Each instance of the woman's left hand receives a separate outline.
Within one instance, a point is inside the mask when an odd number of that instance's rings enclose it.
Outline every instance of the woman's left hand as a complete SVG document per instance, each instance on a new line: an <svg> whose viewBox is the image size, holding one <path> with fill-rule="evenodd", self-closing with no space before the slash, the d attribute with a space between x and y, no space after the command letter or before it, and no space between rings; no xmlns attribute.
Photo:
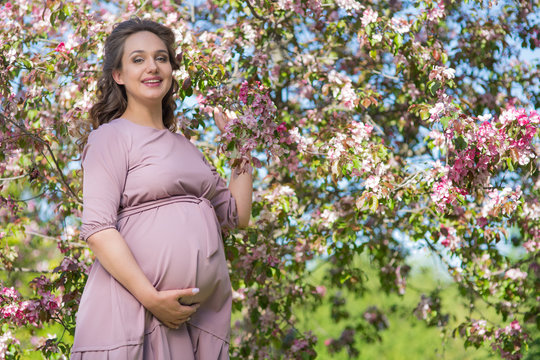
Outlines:
<svg viewBox="0 0 540 360"><path fill-rule="evenodd" d="M236 117L233 112L226 110L224 110L219 107L215 107L213 113L215 122L217 126L222 133L225 131L225 125L229 122L231 118L235 118Z"/></svg>

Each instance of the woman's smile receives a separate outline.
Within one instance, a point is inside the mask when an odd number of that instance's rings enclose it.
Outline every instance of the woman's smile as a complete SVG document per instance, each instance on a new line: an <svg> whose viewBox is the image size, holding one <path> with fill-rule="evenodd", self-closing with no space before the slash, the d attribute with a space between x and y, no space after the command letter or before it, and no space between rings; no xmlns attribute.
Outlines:
<svg viewBox="0 0 540 360"><path fill-rule="evenodd" d="M157 76L153 77L151 77L143 80L143 84L150 87L159 87L161 84L163 80L161 77Z"/></svg>

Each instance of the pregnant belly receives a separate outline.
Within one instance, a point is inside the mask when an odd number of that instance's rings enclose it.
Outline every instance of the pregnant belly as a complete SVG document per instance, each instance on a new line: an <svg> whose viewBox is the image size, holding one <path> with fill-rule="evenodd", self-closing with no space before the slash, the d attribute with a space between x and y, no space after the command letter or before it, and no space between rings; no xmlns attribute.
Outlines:
<svg viewBox="0 0 540 360"><path fill-rule="evenodd" d="M119 231L125 239L139 265L156 289L161 290L181 289L197 287L201 290L197 295L182 300L183 303L203 302L211 296L219 284L228 278L228 271L221 242L221 238L212 208L202 201L200 204L183 202L174 203L155 207L120 219L118 223Z"/></svg>

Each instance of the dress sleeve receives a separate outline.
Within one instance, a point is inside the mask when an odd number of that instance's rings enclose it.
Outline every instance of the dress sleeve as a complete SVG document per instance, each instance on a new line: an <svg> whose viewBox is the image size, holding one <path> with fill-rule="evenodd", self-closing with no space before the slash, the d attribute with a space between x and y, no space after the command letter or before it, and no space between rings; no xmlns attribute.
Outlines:
<svg viewBox="0 0 540 360"><path fill-rule="evenodd" d="M209 199L213 206L221 226L223 228L231 230L238 226L238 217L236 201L228 188L224 179L220 176L215 167L206 160L203 155L203 160L209 167L212 173L214 184L214 189L213 196Z"/></svg>
<svg viewBox="0 0 540 360"><path fill-rule="evenodd" d="M83 170L83 204L82 223L79 238L85 241L93 234L108 228L116 228L117 214L125 184L128 167L128 150L125 142L115 128L105 123L90 133L81 157L81 162Z"/></svg>

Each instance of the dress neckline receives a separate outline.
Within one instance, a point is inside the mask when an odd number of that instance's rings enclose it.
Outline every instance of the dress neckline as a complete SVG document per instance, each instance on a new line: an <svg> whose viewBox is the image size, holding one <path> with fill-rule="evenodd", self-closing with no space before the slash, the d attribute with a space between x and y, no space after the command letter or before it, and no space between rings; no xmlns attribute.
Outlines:
<svg viewBox="0 0 540 360"><path fill-rule="evenodd" d="M120 117L115 120L124 120L124 121L136 126L139 127L153 130L154 131L158 131L160 132L165 131L169 131L169 129L167 128L160 129L153 127L139 124L125 118Z"/></svg>

